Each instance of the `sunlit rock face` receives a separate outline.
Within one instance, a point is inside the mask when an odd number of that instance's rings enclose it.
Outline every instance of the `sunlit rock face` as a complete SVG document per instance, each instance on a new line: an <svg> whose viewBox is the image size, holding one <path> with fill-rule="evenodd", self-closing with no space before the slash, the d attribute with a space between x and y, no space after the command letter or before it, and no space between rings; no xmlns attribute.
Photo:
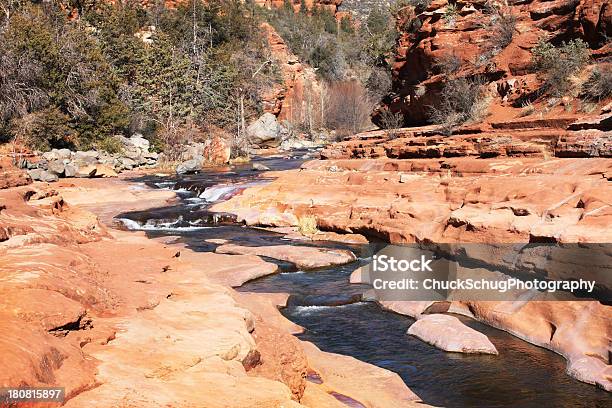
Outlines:
<svg viewBox="0 0 612 408"><path fill-rule="evenodd" d="M422 7L409 7L403 9L398 18L397 26L400 33L394 58L393 73L393 88L373 117L379 122L381 112L389 108L404 115L406 124L417 125L426 123L429 118L429 107L436 103L449 69L455 75L469 78L478 75L492 90L492 114L501 117L515 117L525 97L536 90L540 84L531 69L531 50L542 37L557 45L578 37L587 42L592 52L593 62L603 62L609 57L612 50L608 39L612 33L612 7L603 0L551 1L531 0L517 2L459 1L452 6L447 0L421 1ZM516 19L516 25L508 45L501 40L499 15L512 16Z"/></svg>

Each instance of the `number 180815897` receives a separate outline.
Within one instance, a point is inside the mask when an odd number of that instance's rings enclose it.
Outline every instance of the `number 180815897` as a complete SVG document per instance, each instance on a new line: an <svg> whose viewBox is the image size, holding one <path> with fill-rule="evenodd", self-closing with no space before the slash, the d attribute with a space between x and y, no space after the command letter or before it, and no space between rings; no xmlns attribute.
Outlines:
<svg viewBox="0 0 612 408"><path fill-rule="evenodd" d="M47 388L25 387L15 388L5 387L0 389L0 402L27 402L25 401L34 402L64 402L65 389L60 387L54 388Z"/></svg>

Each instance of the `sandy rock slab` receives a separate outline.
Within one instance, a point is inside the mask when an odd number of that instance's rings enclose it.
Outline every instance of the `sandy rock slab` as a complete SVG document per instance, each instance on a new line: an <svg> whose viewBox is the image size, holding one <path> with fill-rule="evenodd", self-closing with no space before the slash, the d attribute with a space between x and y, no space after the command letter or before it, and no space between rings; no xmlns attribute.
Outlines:
<svg viewBox="0 0 612 408"><path fill-rule="evenodd" d="M496 348L485 335L465 325L456 317L447 315L436 314L426 316L417 321L408 329L407 333L416 337L444 351L465 353L472 354L491 354L495 355L499 354Z"/></svg>
<svg viewBox="0 0 612 408"><path fill-rule="evenodd" d="M223 254L246 255L254 255L263 256L293 263L300 269L314 269L349 263L356 260L356 256L351 252L347 250L328 249L304 246L286 245L263 246L253 247L230 244L225 244L218 247L215 252Z"/></svg>
<svg viewBox="0 0 612 408"><path fill-rule="evenodd" d="M318 378L315 383L310 379L303 403L315 407L330 407L341 406L334 403L334 399L341 402L346 406L358 408L364 407L373 408L402 407L428 407L406 385L398 374L360 361L352 357L324 352L317 348L314 344L307 342L301 342L312 372L309 376Z"/></svg>

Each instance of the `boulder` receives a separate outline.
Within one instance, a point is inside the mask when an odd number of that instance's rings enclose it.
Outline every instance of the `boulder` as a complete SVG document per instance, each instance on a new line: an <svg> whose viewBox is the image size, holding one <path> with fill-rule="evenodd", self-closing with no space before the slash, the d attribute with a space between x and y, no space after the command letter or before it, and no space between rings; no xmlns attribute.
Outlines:
<svg viewBox="0 0 612 408"><path fill-rule="evenodd" d="M63 174L65 169L65 164L60 160L56 160L48 163L47 170L48 171L57 174L58 176Z"/></svg>
<svg viewBox="0 0 612 408"><path fill-rule="evenodd" d="M201 156L202 158L204 155L205 147L204 143L192 143L187 145L182 148L181 160L186 161L194 159Z"/></svg>
<svg viewBox="0 0 612 408"><path fill-rule="evenodd" d="M77 167L75 165L71 164L66 164L64 167L64 176L67 177L73 177L75 176L77 171Z"/></svg>
<svg viewBox="0 0 612 408"><path fill-rule="evenodd" d="M260 163L253 163L252 166L252 170L255 171L266 171L270 170L270 168Z"/></svg>
<svg viewBox="0 0 612 408"><path fill-rule="evenodd" d="M249 125L246 131L247 136L250 143L258 147L278 147L281 142L281 135L282 127L278 122L275 115L268 113L264 113L261 117Z"/></svg>
<svg viewBox="0 0 612 408"><path fill-rule="evenodd" d="M130 158L126 157L119 159L120 168L130 170L138 165L138 163L134 160Z"/></svg>
<svg viewBox="0 0 612 408"><path fill-rule="evenodd" d="M202 163L204 160L204 156L197 156L196 158L186 161L178 165L176 169L176 174L184 174L193 173L202 169Z"/></svg>
<svg viewBox="0 0 612 408"><path fill-rule="evenodd" d="M474 354L490 354L497 355L498 351L495 347L485 335L463 324L457 317L439 314L427 315L418 320L408 329L407 333L416 337L444 351Z"/></svg>
<svg viewBox="0 0 612 408"><path fill-rule="evenodd" d="M98 152L94 151L76 151L73 157L73 162L80 166L93 164L97 163L100 156Z"/></svg>
<svg viewBox="0 0 612 408"><path fill-rule="evenodd" d="M213 136L205 145L203 152L203 156L206 162L213 164L225 164L229 162L231 157L231 150L230 146L228 142L222 138L218 136Z"/></svg>
<svg viewBox="0 0 612 408"><path fill-rule="evenodd" d="M59 160L70 159L72 155L72 152L68 149L52 149L51 151L43 153L42 158L50 162L52 161Z"/></svg>
<svg viewBox="0 0 612 408"><path fill-rule="evenodd" d="M48 171L42 170L39 176L39 180L45 182L53 182L58 181L59 178L57 174Z"/></svg>
<svg viewBox="0 0 612 408"><path fill-rule="evenodd" d="M159 157L159 154L156 152L147 152L143 154L143 157L148 160L150 160L157 161Z"/></svg>
<svg viewBox="0 0 612 408"><path fill-rule="evenodd" d="M27 171L27 172L29 176L32 180L37 181L41 180L42 174L44 171L44 170L39 168L35 168Z"/></svg>
<svg viewBox="0 0 612 408"><path fill-rule="evenodd" d="M135 133L128 139L130 144L135 147L139 149L143 152L148 152L148 151L150 147L150 142L141 135L142 134Z"/></svg>

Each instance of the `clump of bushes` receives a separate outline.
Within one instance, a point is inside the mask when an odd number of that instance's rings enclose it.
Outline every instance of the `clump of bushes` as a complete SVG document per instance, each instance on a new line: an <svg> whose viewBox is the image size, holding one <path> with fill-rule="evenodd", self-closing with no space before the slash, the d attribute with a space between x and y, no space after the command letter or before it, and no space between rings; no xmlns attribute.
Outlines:
<svg viewBox="0 0 612 408"><path fill-rule="evenodd" d="M482 83L479 79L459 78L454 78L448 80L443 86L439 96L439 102L437 105L430 107L430 120L434 123L442 126L443 131L447 134L451 134L454 128L469 121L477 121L482 119L486 113L488 105L488 101L484 96Z"/></svg>
<svg viewBox="0 0 612 408"><path fill-rule="evenodd" d="M302 110L296 109L290 123L298 129L312 133L313 127L317 129L323 127L335 130L337 135L351 134L364 130L370 123L370 114L373 108L391 89L390 64L397 35L395 24L390 11L382 8L373 8L360 24L353 24L348 19L337 23L333 14L324 9L315 8L307 12L302 8L297 14L290 5L290 1L286 1L286 7L269 10L258 10L270 23L284 40L291 51L314 68L322 88L320 92L315 89L305 91L301 103L294 103L293 106L303 106Z"/></svg>
<svg viewBox="0 0 612 408"><path fill-rule="evenodd" d="M387 66L394 47L397 34L392 17L389 11L382 9L372 9L361 25L353 25L347 20L337 24L334 15L325 9L315 8L309 12L302 10L296 14L291 7L260 11L284 40L292 52L317 70L319 78L329 81L342 81L356 76L365 81L373 68Z"/></svg>
<svg viewBox="0 0 612 408"><path fill-rule="evenodd" d="M532 51L532 62L539 75L544 82L541 89L542 93L546 93L556 97L565 95L571 90L572 86L571 78L582 70L589 61L590 51L587 44L580 39L575 39L556 47L549 42L542 40L537 45Z"/></svg>
<svg viewBox="0 0 612 408"><path fill-rule="evenodd" d="M582 92L581 96L586 100L598 102L606 99L612 97L612 65L604 65L606 66L597 67L592 71L588 79L582 86Z"/></svg>
<svg viewBox="0 0 612 408"><path fill-rule="evenodd" d="M240 133L245 123L261 113L261 95L281 79L269 55L259 28L261 21L252 9L254 5L236 0L191 0L170 9L161 4L146 9L138 2L99 3L94 7L78 7L79 19L69 19L66 8L58 2L9 2L10 10L0 16L0 141L17 137L40 149L57 147L114 149L114 134L141 132L158 148L166 148L182 137L185 129L219 127L231 133Z"/></svg>

